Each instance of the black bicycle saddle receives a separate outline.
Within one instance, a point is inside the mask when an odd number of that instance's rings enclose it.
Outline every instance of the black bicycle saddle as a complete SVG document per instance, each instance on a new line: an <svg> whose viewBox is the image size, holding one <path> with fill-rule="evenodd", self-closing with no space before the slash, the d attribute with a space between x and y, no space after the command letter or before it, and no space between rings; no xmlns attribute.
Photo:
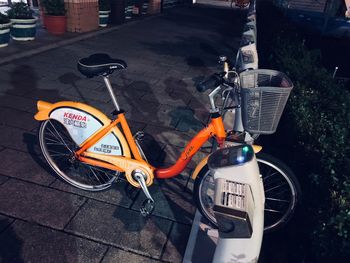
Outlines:
<svg viewBox="0 0 350 263"><path fill-rule="evenodd" d="M107 75L112 74L114 70L126 69L127 65L125 61L119 59L115 59L111 58L108 54L98 53L90 56L86 58L83 58L78 61L77 67L80 72L87 77L91 78L96 76L103 75Z"/></svg>

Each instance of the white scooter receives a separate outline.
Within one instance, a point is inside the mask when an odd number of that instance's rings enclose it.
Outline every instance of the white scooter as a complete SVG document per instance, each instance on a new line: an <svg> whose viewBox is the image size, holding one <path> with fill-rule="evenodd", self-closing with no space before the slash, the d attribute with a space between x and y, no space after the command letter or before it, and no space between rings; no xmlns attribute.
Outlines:
<svg viewBox="0 0 350 263"><path fill-rule="evenodd" d="M263 236L264 226L264 207L265 199L262 179L261 178L253 149L250 145L241 145L222 149L215 152L209 157L208 164L211 171L213 172L215 181L215 190L214 211L219 230L219 238L215 252L213 262L216 263L222 262L251 263L258 261Z"/></svg>

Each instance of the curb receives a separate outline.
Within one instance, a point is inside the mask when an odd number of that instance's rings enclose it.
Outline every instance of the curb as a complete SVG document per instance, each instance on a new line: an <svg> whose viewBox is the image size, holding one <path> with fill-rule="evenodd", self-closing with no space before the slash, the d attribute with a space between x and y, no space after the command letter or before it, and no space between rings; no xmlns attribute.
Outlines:
<svg viewBox="0 0 350 263"><path fill-rule="evenodd" d="M91 32L76 36L69 39L62 40L57 42L53 43L40 47L30 50L25 51L18 54L14 54L4 58L0 59L0 65L6 64L15 60L21 59L23 58L32 56L47 51L67 45L71 44L87 39L114 31L126 26L131 26L140 22L150 20L157 17L161 16L163 14L159 14L157 15L153 15L142 19L138 19L134 21L132 21L119 25L110 27L110 28L101 29Z"/></svg>

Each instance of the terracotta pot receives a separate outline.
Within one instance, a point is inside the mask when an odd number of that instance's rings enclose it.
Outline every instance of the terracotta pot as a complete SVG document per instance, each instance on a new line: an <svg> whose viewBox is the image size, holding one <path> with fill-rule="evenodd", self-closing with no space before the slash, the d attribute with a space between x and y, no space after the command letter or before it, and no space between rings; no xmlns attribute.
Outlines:
<svg viewBox="0 0 350 263"><path fill-rule="evenodd" d="M46 28L51 34L58 35L62 34L66 32L66 16L58 16L44 15L45 24Z"/></svg>

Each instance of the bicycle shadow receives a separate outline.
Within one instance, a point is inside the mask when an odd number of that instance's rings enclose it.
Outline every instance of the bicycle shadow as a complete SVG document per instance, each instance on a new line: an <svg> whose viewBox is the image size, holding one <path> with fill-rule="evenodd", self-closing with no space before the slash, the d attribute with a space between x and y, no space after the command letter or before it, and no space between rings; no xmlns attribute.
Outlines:
<svg viewBox="0 0 350 263"><path fill-rule="evenodd" d="M184 136L190 130L194 133L203 128L203 123L194 116L194 111L187 106L174 106L171 110L166 112L168 120L164 125L164 115L157 114L159 110L158 107L164 101L159 101L156 90L151 87L150 83L143 81L137 81L129 83L127 78L122 76L120 79L124 79L124 84L119 85L117 95L118 99L122 96L122 100L128 102L128 109L127 113L128 119L146 122L146 132L148 126L152 126L159 125L159 129L152 129L152 135L164 146L159 146L158 149L162 149L162 153L154 153L158 165L168 166L171 164L165 155L170 155L174 162L179 156L178 152L165 149L171 141L168 140L166 133L163 132L162 127L171 127L174 132L178 125L183 122L188 125L182 124L180 131L183 136L179 135L181 141L187 141L188 136ZM149 220L156 224L159 229L163 231L165 235L169 235L169 230L164 225L160 224L158 219L169 219L188 226L187 230L187 234L189 234L189 224L191 224L194 213L194 203L188 185L189 176L185 176L182 174L175 178L164 180L156 180L155 185L149 189L156 202L156 209L151 218L145 219L140 215L134 222L126 221L119 215L117 210L114 214L116 218L121 219L127 231L138 232L145 228ZM186 105L188 104L188 98L198 104L201 104L189 89L187 84L179 79L167 78L161 81L164 86L163 92L168 95L167 100L169 103L176 102ZM174 246L178 253L183 255L187 239L186 231L184 235L180 238L173 233L170 236L170 241ZM152 109L148 112L140 106L144 106L142 99L146 96L155 98L151 105L156 106L156 110ZM144 194L140 191L139 195L132 205L132 209L137 211L145 198ZM177 94L179 86L182 86L181 91L181 95Z"/></svg>
<svg viewBox="0 0 350 263"><path fill-rule="evenodd" d="M24 263L25 261L21 258L22 252L23 242L14 229L11 222L7 219L6 218L2 219L0 217L0 262L9 262Z"/></svg>
<svg viewBox="0 0 350 263"><path fill-rule="evenodd" d="M5 103L1 107L6 107L8 114L26 123L30 123L27 117L29 113L33 115L34 107L28 105L33 100L33 106L35 105L34 99L42 97L60 98L58 92L53 90L39 89L38 84L39 78L35 69L31 65L25 64L14 64L14 66L8 73L9 77L9 81L2 86L7 89L1 96L1 101ZM31 242L39 242L44 250L47 244L42 243L37 238L41 235L29 238L20 227L36 227L34 226L41 221L27 222L26 217L31 217L30 213L25 215L23 212L16 216L19 219L13 219L14 223L9 223L7 219L0 218L0 262L18 262L20 263L37 258L31 251ZM19 162L19 168L13 168L15 173L24 168L29 173L33 170L33 165L37 165L50 175L52 173L39 157L36 147L36 138L34 131L25 125L21 128L16 126L12 127L11 123L4 123L2 124L10 129L14 129L14 137L8 139L11 141L19 139L15 146L11 146L11 142L8 142L6 147L3 151L9 150L19 152L16 162ZM3 184L1 189L5 188L7 182L23 184L23 181L15 175L12 177L10 174L10 179ZM23 180L41 184L37 181L39 177L32 176L24 177ZM21 151L27 152L34 162L28 162L27 155ZM15 210L21 209L21 203L18 203L19 208L12 208ZM23 112L24 116L18 116L19 111ZM67 260L64 255L60 255L62 260ZM19 198L12 196L8 196L8 198ZM70 249L74 250L74 243ZM6 203L6 198L1 200ZM25 160L21 160L22 156L24 156ZM29 182L28 187L27 191L31 185ZM33 256L35 258L27 258ZM17 139L17 132L19 136ZM17 195L22 196L22 194Z"/></svg>

